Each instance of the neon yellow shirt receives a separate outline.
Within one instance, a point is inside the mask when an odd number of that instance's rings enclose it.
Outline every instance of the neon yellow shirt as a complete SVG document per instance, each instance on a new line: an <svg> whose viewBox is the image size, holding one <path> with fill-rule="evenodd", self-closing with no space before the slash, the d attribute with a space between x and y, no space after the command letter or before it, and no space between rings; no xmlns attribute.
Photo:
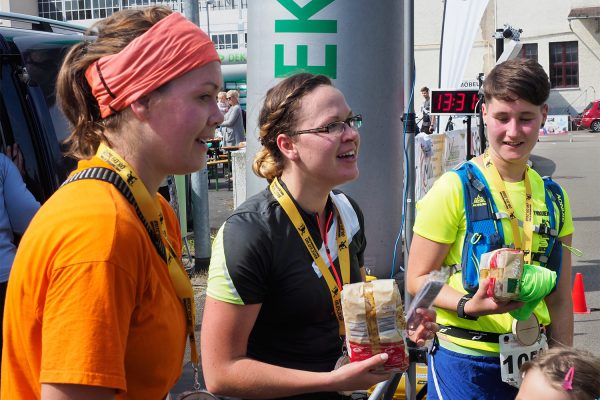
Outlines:
<svg viewBox="0 0 600 400"><path fill-rule="evenodd" d="M417 204L417 213L413 232L425 238L440 243L452 245L444 261L444 265L460 264L464 239L466 231L466 224L462 182L455 172L447 172L438 179L430 190ZM506 333L511 331L513 318L508 313L482 316L476 321L462 319L457 316L456 311L437 308L437 321L439 324L486 332ZM530 178L533 197L534 224L538 225L549 220L546 204L543 180L537 172L530 168L528 173ZM524 181L504 183L518 220L523 221L525 206L525 190ZM565 218L563 227L559 234L559 238L572 234L574 230L568 194L563 190L565 202ZM498 352L498 345L448 337L454 342L463 346ZM485 176L494 200L499 212L506 212L500 197L498 188L491 184L492 180L477 164L473 163ZM548 325L551 321L545 302L541 301L534 311L541 324ZM449 277L448 284L462 293L466 293L463 287L461 271ZM512 230L508 219L504 218L502 224L505 244L513 244ZM547 238L534 233L533 238L532 251L536 252L547 243ZM555 205L555 221L558 221L559 208Z"/></svg>

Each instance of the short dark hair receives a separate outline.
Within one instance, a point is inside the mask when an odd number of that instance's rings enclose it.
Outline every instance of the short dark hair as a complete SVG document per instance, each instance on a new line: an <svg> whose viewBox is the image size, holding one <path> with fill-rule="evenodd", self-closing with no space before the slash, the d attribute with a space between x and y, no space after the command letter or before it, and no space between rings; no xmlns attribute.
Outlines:
<svg viewBox="0 0 600 400"><path fill-rule="evenodd" d="M426 86L423 87L419 90L422 92L427 91L425 92L429 92L431 90Z"/></svg>
<svg viewBox="0 0 600 400"><path fill-rule="evenodd" d="M492 99L496 99L511 102L522 99L539 106L543 105L548 99L550 91L550 84L548 76L540 64L531 59L516 58L496 65L485 79L483 86L485 100L489 103Z"/></svg>

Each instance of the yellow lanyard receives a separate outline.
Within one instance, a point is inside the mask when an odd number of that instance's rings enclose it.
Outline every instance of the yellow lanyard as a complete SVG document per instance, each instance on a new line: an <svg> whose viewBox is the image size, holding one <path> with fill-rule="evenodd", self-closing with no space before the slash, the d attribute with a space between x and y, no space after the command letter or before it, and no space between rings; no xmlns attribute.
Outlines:
<svg viewBox="0 0 600 400"><path fill-rule="evenodd" d="M170 277L176 292L183 304L186 317L187 334L190 345L190 355L192 363L198 364L198 356L194 328L195 327L196 311L192 286L189 278L181 262L169 241L160 204L157 198L152 196L128 163L113 150L102 142L97 151L96 156L111 165L129 187L139 208L156 238L160 237L165 248L166 260Z"/></svg>
<svg viewBox="0 0 600 400"><path fill-rule="evenodd" d="M525 210L523 226L523 239L522 241L517 220L514 209L508 195L504 182L492 161L488 151L486 150L483 155L484 165L486 169L490 172L490 176L495 186L499 189L499 193L508 214L513 234L513 240L516 249L523 250L525 263L531 264L532 254L533 230L533 206L531 185L528 174L529 166L526 166L524 181L525 185Z"/></svg>
<svg viewBox="0 0 600 400"><path fill-rule="evenodd" d="M332 300L334 311L338 320L339 326L339 332L341 336L345 335L340 293L343 288L339 288L331 272L325 263L296 206L291 198L278 181L276 177L270 185L270 190L289 218L296 229L307 249L324 278L328 286ZM350 271L349 250L347 238L344 226L340 216L336 209L337 217L337 231L336 240L338 248L338 256L342 279L342 284L347 284L350 280ZM332 269L336 267L331 265Z"/></svg>

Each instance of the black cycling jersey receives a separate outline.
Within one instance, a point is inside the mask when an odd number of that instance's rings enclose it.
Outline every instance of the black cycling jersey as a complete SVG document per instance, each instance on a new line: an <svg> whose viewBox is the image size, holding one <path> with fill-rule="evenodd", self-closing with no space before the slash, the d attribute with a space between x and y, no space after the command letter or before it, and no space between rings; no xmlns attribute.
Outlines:
<svg viewBox="0 0 600 400"><path fill-rule="evenodd" d="M285 212L267 188L244 203L227 219L217 236L212 255L208 288L208 295L219 300L237 304L262 304L257 320L250 335L248 345L248 356L271 364L297 369L315 371L331 371L341 353L343 343L338 332L338 325L327 284ZM332 191L327 204L326 215L333 211L332 221L328 227L328 247L337 272L341 277L338 262L336 239L337 215L341 215L349 240L351 282L360 282L360 267L364 265L363 255L366 244L363 215L356 203L340 191ZM315 214L305 212L295 203L325 261L330 266Z"/></svg>

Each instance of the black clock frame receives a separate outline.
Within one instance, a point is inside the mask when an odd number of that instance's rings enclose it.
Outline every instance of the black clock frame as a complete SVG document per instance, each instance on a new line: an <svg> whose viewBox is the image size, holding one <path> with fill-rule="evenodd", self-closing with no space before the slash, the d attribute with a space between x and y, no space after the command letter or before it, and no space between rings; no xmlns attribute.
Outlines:
<svg viewBox="0 0 600 400"><path fill-rule="evenodd" d="M455 90L438 89L431 91L431 100L430 104L431 108L430 113L434 115L477 115L476 108L479 99L479 94L478 90L459 89Z"/></svg>

